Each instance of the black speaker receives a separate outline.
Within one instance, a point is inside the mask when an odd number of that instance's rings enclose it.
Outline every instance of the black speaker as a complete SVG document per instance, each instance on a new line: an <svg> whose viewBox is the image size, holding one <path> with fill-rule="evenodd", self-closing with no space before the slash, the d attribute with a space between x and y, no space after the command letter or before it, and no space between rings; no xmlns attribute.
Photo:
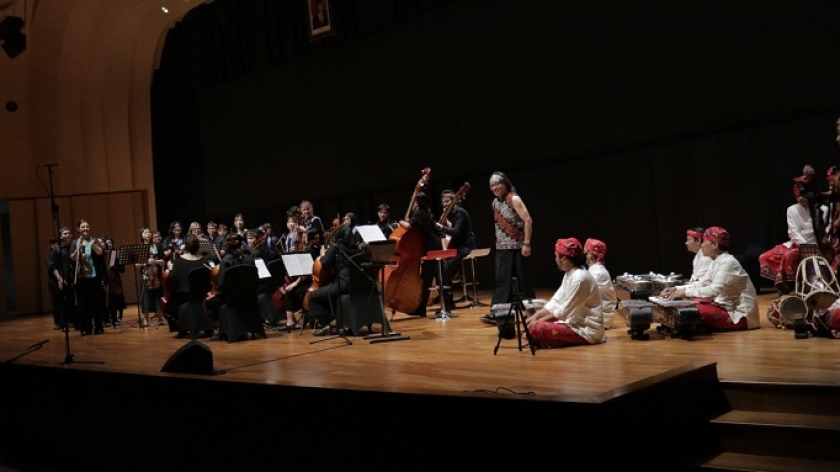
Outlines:
<svg viewBox="0 0 840 472"><path fill-rule="evenodd" d="M161 372L207 375L213 375L214 371L212 353L208 346L196 340L192 340L177 350L167 361L162 368Z"/></svg>

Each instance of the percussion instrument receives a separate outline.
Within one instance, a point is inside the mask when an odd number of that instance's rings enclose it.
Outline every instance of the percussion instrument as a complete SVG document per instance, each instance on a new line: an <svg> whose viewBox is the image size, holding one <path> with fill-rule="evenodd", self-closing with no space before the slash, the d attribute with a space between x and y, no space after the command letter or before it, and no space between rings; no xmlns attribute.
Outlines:
<svg viewBox="0 0 840 472"><path fill-rule="evenodd" d="M619 304L619 309L624 315L629 328L627 332L633 340L648 340L649 336L646 332L650 327L653 320L653 309L654 305L652 302L644 300L622 300Z"/></svg>
<svg viewBox="0 0 840 472"><path fill-rule="evenodd" d="M651 279L652 275L633 275L625 273L616 277L614 283L616 295L619 300L646 299L655 293L655 288Z"/></svg>
<svg viewBox="0 0 840 472"><path fill-rule="evenodd" d="M650 297L650 301L654 303L653 310L653 321L660 324L657 328L658 331L663 332L673 338L679 337L683 339L689 339L699 324L700 320L700 316L695 303L688 299L671 300L661 297Z"/></svg>
<svg viewBox="0 0 840 472"><path fill-rule="evenodd" d="M794 320L798 318L805 318L809 317L809 312L807 304L803 299L796 295L783 295L772 301L767 312L767 320L778 329L793 329Z"/></svg>
<svg viewBox="0 0 840 472"><path fill-rule="evenodd" d="M816 310L820 311L828 309L840 296L840 287L836 275L827 259L821 256L815 255L803 259L798 266L795 281L795 294L804 300L809 310Z"/></svg>

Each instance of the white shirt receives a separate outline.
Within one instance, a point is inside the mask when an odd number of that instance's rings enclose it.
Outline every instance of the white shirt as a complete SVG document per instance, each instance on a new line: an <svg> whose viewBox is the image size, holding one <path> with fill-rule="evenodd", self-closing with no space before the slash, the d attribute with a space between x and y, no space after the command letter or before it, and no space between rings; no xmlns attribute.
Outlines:
<svg viewBox="0 0 840 472"><path fill-rule="evenodd" d="M795 244L817 244L817 241L813 226L813 223L808 209L798 204L794 204L787 208L787 221L789 241L783 244L788 248ZM826 212L826 208L821 208L822 213Z"/></svg>
<svg viewBox="0 0 840 472"><path fill-rule="evenodd" d="M760 328L759 308L756 302L756 291L748 275L737 260L729 252L725 252L714 259L706 275L700 280L686 286L685 291L686 297L693 298L697 297L711 299L723 307L728 313L733 323L737 323L746 316L748 329Z"/></svg>
<svg viewBox="0 0 840 472"><path fill-rule="evenodd" d="M712 263L712 259L710 257L703 255L701 250L698 250L693 261L693 269L690 281L696 281L701 279L707 272Z"/></svg>
<svg viewBox="0 0 840 472"><path fill-rule="evenodd" d="M604 324L607 329L613 328L613 319L617 305L617 299L613 283L609 272L601 262L597 262L590 266L588 270L595 280L599 289L601 300L601 308Z"/></svg>
<svg viewBox="0 0 840 472"><path fill-rule="evenodd" d="M606 342L606 331L601 310L601 299L599 290L594 278L587 270L581 267L577 267L566 273L560 287L544 306L557 319L556 323L564 323L591 344Z"/></svg>

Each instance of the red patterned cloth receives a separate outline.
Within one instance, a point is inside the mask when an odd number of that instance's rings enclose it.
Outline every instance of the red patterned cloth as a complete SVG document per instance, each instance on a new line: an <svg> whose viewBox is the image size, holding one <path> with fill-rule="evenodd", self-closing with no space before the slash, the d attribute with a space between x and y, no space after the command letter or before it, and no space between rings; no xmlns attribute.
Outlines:
<svg viewBox="0 0 840 472"><path fill-rule="evenodd" d="M748 330L747 317L743 317L737 324L733 322L728 312L721 306L707 299L701 298L695 298L691 300L694 301L698 312L700 316L700 326L704 326L718 330L734 331L739 330Z"/></svg>
<svg viewBox="0 0 840 472"><path fill-rule="evenodd" d="M759 256L760 270L761 276L774 281L775 287L783 293L787 293L791 291L795 282L796 272L801 261L801 256L798 247L795 243L789 248L782 244L780 244L763 253Z"/></svg>
<svg viewBox="0 0 840 472"><path fill-rule="evenodd" d="M530 329L530 336L539 348L554 348L566 346L581 345L586 345L590 344L587 340L579 335L566 324L547 321L540 321L532 325Z"/></svg>

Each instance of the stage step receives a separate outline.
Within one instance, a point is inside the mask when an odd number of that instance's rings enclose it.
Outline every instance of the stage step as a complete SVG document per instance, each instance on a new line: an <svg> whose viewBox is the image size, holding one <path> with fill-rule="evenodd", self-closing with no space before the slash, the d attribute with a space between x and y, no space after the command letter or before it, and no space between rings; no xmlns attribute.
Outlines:
<svg viewBox="0 0 840 472"><path fill-rule="evenodd" d="M739 384L722 382L728 399L733 410L718 417L711 421L719 440L722 453L700 464L701 469L740 471L840 471L840 448L833 447L840 439L840 409L836 404L836 398L840 398L840 386L772 384L762 383Z"/></svg>
<svg viewBox="0 0 840 472"><path fill-rule="evenodd" d="M813 472L836 472L840 464L834 462L784 457L725 452L712 459L703 466L703 470L709 470L739 472L802 472L806 471Z"/></svg>

